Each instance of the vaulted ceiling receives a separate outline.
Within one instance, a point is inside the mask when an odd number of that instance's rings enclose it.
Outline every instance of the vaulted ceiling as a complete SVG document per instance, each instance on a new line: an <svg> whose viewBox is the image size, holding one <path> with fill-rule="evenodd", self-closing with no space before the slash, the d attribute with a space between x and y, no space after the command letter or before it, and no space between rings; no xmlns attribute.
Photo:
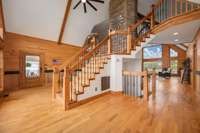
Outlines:
<svg viewBox="0 0 200 133"><path fill-rule="evenodd" d="M5 21L6 31L34 37L40 38L48 40L57 41L59 36L60 31L66 6L68 0L3 0L3 6ZM109 0L105 0L105 4L101 4L95 3L94 4L98 10L96 13L92 8L88 7L88 12L86 15L83 11L83 7L79 6L76 10L72 10L73 6L80 0L73 0L69 16L64 33L62 42L68 44L78 46L82 46L84 41L86 37L92 30L93 26L109 18L108 13L109 15ZM138 10L140 13L145 15L150 10L149 6L157 0L138 0Z"/></svg>

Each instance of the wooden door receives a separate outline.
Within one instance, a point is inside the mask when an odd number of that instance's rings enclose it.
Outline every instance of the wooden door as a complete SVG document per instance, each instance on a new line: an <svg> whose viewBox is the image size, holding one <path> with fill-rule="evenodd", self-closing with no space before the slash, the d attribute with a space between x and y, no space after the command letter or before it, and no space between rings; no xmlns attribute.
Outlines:
<svg viewBox="0 0 200 133"><path fill-rule="evenodd" d="M43 86L44 84L44 70L43 72L44 64L44 55L40 53L35 53L21 52L20 55L20 88L27 88Z"/></svg>

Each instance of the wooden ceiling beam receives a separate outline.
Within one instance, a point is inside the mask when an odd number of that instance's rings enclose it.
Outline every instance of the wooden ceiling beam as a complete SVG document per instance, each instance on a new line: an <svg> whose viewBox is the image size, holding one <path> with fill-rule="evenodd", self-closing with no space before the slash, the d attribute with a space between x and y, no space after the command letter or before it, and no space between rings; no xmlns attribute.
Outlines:
<svg viewBox="0 0 200 133"><path fill-rule="evenodd" d="M188 45L187 47L184 43L182 43L178 45L185 47L184 48L188 49Z"/></svg>
<svg viewBox="0 0 200 133"><path fill-rule="evenodd" d="M61 44L62 42L63 37L64 33L68 18L69 18L69 15L72 3L72 0L68 0L65 12L63 20L61 27L61 28L58 40L58 44Z"/></svg>

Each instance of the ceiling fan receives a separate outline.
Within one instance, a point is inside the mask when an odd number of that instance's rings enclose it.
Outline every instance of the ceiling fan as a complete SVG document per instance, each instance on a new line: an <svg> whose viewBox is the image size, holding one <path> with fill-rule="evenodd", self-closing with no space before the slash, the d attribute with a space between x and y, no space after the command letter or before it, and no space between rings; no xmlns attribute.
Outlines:
<svg viewBox="0 0 200 133"><path fill-rule="evenodd" d="M102 0L80 0L74 7L73 9L75 9L82 3L83 4L84 12L85 13L87 13L87 9L86 4L87 4L92 7L96 12L97 10L97 8L90 2L95 2L102 3L103 5L104 1Z"/></svg>

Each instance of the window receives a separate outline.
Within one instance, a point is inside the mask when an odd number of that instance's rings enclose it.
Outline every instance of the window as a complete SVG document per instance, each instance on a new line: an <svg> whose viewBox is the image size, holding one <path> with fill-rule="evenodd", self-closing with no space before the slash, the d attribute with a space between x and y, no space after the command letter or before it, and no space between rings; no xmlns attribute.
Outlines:
<svg viewBox="0 0 200 133"><path fill-rule="evenodd" d="M171 69L171 73L174 74L178 74L178 60L171 60L170 63Z"/></svg>
<svg viewBox="0 0 200 133"><path fill-rule="evenodd" d="M24 74L26 74L26 78L36 78L40 76L40 57L38 56L26 56L26 60L25 61L26 65L25 69L26 73Z"/></svg>
<svg viewBox="0 0 200 133"><path fill-rule="evenodd" d="M161 71L162 71L162 62L160 61L153 61L149 62L144 62L144 64L143 65L145 66L143 66L144 70L148 70L148 72L152 72L154 69L157 73Z"/></svg>
<svg viewBox="0 0 200 133"><path fill-rule="evenodd" d="M170 57L178 57L178 52L174 51L176 50L170 49Z"/></svg>
<svg viewBox="0 0 200 133"><path fill-rule="evenodd" d="M148 47L143 49L143 53L144 59L151 59L162 58L162 48L159 44L159 46Z"/></svg>

